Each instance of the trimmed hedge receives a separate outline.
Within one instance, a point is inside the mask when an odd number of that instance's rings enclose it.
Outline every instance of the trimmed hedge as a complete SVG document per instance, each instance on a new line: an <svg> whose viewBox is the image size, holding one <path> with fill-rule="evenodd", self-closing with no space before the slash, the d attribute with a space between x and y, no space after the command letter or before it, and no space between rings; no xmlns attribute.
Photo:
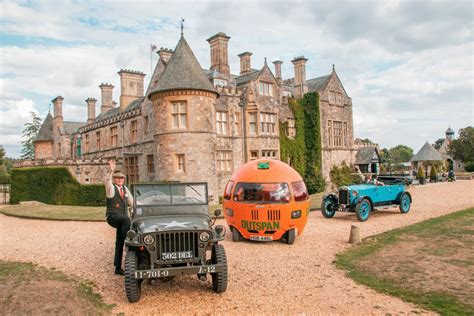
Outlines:
<svg viewBox="0 0 474 316"><path fill-rule="evenodd" d="M11 189L10 204L17 204L21 201L28 201L33 200L49 204L69 205L90 206L104 206L106 201L105 194L105 185L81 185L70 173L65 167L37 167L32 168L13 169L11 176Z"/></svg>
<svg viewBox="0 0 474 316"><path fill-rule="evenodd" d="M292 165L302 176L310 194L324 191L325 185L321 170L322 166L321 136L320 129L319 93L314 92L312 93L306 93L303 98L298 100L290 99L289 104L295 117L296 135L294 139L289 139L286 135L287 124L280 124L280 155L282 161L288 161L289 157Z"/></svg>
<svg viewBox="0 0 474 316"><path fill-rule="evenodd" d="M10 182L10 175L6 174L8 175L0 175L0 184L9 184Z"/></svg>

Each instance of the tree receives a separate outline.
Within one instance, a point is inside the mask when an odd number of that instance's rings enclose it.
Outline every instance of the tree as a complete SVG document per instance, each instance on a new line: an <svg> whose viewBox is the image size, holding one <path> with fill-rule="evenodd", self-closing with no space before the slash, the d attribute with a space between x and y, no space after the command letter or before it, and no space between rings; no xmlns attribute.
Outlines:
<svg viewBox="0 0 474 316"><path fill-rule="evenodd" d="M1 144L0 147L0 165L3 165L4 162L5 152L4 148Z"/></svg>
<svg viewBox="0 0 474 316"><path fill-rule="evenodd" d="M435 141L434 146L435 149L438 150L442 147L441 146L445 140L445 138L439 138L439 139Z"/></svg>
<svg viewBox="0 0 474 316"><path fill-rule="evenodd" d="M41 126L41 117L34 112L30 112L32 118L32 122L25 123L25 128L23 132L22 138L25 140L21 142L22 146L22 154L21 159L34 159L34 146L33 142L37 135Z"/></svg>
<svg viewBox="0 0 474 316"><path fill-rule="evenodd" d="M391 163L395 164L404 162L408 162L413 156L413 149L405 145L397 145L389 150L389 158Z"/></svg>
<svg viewBox="0 0 474 316"><path fill-rule="evenodd" d="M470 126L463 129L460 129L458 138L450 142L448 150L449 154L456 160L460 160L466 163L469 162L474 161L474 127Z"/></svg>

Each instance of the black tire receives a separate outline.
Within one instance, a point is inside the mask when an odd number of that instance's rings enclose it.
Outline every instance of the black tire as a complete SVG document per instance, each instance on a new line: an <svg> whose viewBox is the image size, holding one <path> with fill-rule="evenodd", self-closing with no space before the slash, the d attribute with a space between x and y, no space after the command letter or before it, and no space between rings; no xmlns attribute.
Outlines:
<svg viewBox="0 0 474 316"><path fill-rule="evenodd" d="M403 193L400 198L400 200L399 209L401 213L405 214L409 212L411 207L411 200L410 196L407 193Z"/></svg>
<svg viewBox="0 0 474 316"><path fill-rule="evenodd" d="M242 237L239 231L234 227L231 228L232 234L232 240L233 242L237 242L242 241L243 238Z"/></svg>
<svg viewBox="0 0 474 316"><path fill-rule="evenodd" d="M133 251L127 251L125 259L125 273L124 278L126 295L129 302L132 303L136 302L140 300L141 292L141 281L135 278L135 272L137 268L137 254Z"/></svg>
<svg viewBox="0 0 474 316"><path fill-rule="evenodd" d="M217 293L221 293L226 291L227 287L228 277L228 273L227 260L225 250L223 246L219 244L213 246L212 250L211 263L216 264L223 264L222 272L211 273L213 290Z"/></svg>
<svg viewBox="0 0 474 316"><path fill-rule="evenodd" d="M287 231L286 236L286 243L290 245L293 244L294 244L296 237L296 231L295 229L291 229Z"/></svg>
<svg viewBox="0 0 474 316"><path fill-rule="evenodd" d="M332 208L335 204L334 199L328 197L324 199L323 198L321 205L321 209L322 215L326 218L330 218L334 217L336 211L332 210Z"/></svg>
<svg viewBox="0 0 474 316"><path fill-rule="evenodd" d="M359 203L357 203L355 212L356 214L357 219L361 222L365 222L369 217L371 212L372 212L372 206L371 202L367 198L363 198Z"/></svg>

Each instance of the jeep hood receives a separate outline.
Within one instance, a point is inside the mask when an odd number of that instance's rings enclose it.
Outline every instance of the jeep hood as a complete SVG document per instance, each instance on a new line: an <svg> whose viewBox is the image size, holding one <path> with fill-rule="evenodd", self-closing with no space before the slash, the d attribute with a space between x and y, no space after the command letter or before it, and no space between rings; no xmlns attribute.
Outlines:
<svg viewBox="0 0 474 316"><path fill-rule="evenodd" d="M143 218L139 218L134 221L133 226L136 227L138 232L142 234L146 233L155 232L175 231L192 230L209 230L210 228L209 221L210 217L205 215L181 215L177 216L163 215L158 216L154 216Z"/></svg>

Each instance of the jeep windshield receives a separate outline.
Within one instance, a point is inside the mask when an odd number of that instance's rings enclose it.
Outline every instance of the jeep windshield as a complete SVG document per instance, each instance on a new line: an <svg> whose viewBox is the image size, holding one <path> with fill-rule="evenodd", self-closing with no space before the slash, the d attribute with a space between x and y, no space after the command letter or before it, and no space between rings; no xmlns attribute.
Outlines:
<svg viewBox="0 0 474 316"><path fill-rule="evenodd" d="M257 203L261 204L270 203L288 203L290 200L290 194L289 187L287 183L238 183L235 188L234 193L234 201L248 203Z"/></svg>

